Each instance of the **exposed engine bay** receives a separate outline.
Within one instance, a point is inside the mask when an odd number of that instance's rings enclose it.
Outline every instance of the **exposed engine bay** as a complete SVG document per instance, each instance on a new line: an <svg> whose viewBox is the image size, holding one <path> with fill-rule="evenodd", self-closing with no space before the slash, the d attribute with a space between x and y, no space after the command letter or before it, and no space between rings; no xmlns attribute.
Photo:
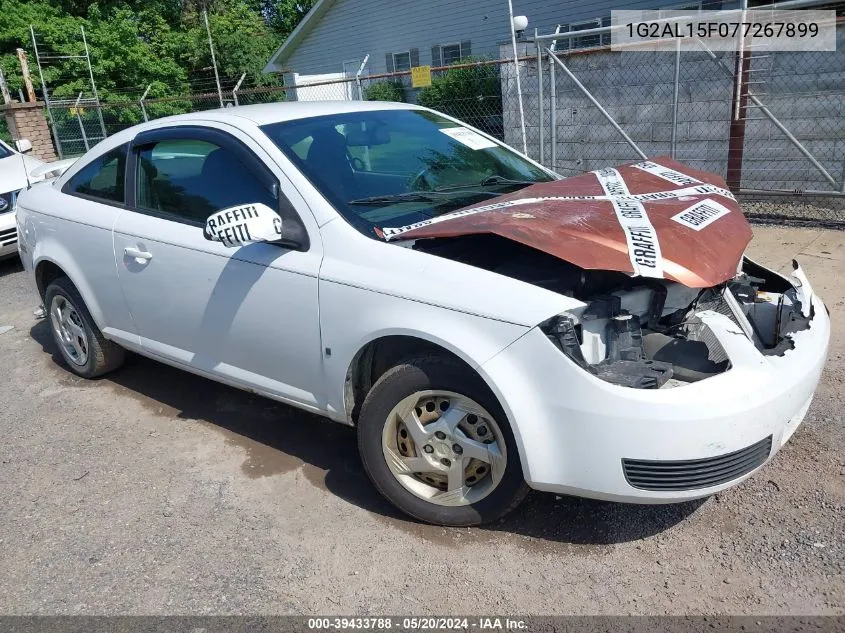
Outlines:
<svg viewBox="0 0 845 633"><path fill-rule="evenodd" d="M623 272L585 269L546 253L493 234L472 234L455 237L416 240L411 248L471 265L529 283L583 301L584 306L553 317L541 326L551 342L583 369L610 383L633 388L650 389L677 387L723 373L731 368L729 358L716 337L699 316L707 310L727 316L737 328L738 334L748 336L763 355L781 355L793 347L791 334L808 328L813 315L811 306L803 306L796 288L780 276L745 258L741 261L733 278L719 285L707 288L690 288L676 281L639 277Z"/></svg>

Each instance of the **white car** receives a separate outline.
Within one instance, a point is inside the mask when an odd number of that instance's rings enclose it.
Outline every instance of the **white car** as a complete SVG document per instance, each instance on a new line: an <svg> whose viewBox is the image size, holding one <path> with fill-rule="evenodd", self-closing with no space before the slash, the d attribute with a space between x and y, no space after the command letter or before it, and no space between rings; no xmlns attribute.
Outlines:
<svg viewBox="0 0 845 633"><path fill-rule="evenodd" d="M562 179L494 139L447 116L414 105L362 102L258 105L171 117L135 126L101 142L52 184L34 187L18 197L21 258L46 307L57 346L72 372L90 378L118 368L127 350L357 427L361 459L375 486L399 509L422 520L446 525L471 525L495 519L515 507L529 488L623 502L666 503L707 496L740 482L768 461L792 435L807 411L827 356L829 315L797 264L791 281L743 257L752 231L722 179L662 158Z"/></svg>
<svg viewBox="0 0 845 633"><path fill-rule="evenodd" d="M18 192L27 186L27 174L41 167L45 164L38 159L24 154L32 149L31 143L26 138L16 142L16 150L0 140L0 260L17 255L17 238L14 209ZM33 182L43 179L43 175L29 181Z"/></svg>

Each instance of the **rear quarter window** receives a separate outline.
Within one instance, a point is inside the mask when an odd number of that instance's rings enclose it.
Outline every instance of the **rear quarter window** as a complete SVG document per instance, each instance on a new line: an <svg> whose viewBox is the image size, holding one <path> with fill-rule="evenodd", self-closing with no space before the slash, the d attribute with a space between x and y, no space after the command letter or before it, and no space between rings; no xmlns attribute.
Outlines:
<svg viewBox="0 0 845 633"><path fill-rule="evenodd" d="M125 168L128 146L124 145L114 149L93 160L71 177L62 190L65 193L111 202L124 203Z"/></svg>

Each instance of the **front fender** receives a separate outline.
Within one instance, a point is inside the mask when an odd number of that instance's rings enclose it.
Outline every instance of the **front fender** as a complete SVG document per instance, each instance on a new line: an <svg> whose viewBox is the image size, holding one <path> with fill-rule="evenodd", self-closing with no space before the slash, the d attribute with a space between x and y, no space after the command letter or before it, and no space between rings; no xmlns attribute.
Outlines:
<svg viewBox="0 0 845 633"><path fill-rule="evenodd" d="M360 351L371 342L387 336L408 336L424 340L444 348L474 368L479 367L528 331L527 327L461 312L334 282L322 280L320 284L321 328L325 356L323 366L326 386L327 412L334 419L346 422L345 385L348 370Z"/></svg>

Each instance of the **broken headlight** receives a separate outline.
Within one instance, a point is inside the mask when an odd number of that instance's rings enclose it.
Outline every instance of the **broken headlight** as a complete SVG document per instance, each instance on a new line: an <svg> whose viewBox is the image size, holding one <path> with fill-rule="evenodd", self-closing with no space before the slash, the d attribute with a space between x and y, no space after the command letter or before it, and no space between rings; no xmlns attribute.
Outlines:
<svg viewBox="0 0 845 633"><path fill-rule="evenodd" d="M642 333L639 317L620 310L617 305L607 305L609 317L604 321L605 358L599 362L590 364L585 357L582 348L584 333L583 325L576 316L566 313L554 317L539 326L551 342L582 369L609 383L632 388L649 389L659 388L671 378L673 371L670 363L647 359L643 356ZM593 313L585 311L581 318L589 320Z"/></svg>

